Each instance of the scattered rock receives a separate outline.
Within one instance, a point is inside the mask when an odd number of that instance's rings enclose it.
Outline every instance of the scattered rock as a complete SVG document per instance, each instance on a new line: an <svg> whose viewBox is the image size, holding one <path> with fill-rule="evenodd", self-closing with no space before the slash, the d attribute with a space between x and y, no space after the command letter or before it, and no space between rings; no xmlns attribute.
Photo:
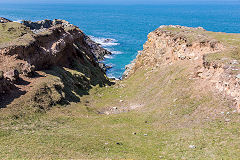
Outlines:
<svg viewBox="0 0 240 160"><path fill-rule="evenodd" d="M4 76L6 78L13 82L16 82L19 78L19 73L16 69L12 69L14 70L11 70L5 73Z"/></svg>
<svg viewBox="0 0 240 160"><path fill-rule="evenodd" d="M230 122L232 120L230 119L225 119L225 122Z"/></svg>
<svg viewBox="0 0 240 160"><path fill-rule="evenodd" d="M118 145L123 145L123 143L119 142L115 143Z"/></svg>
<svg viewBox="0 0 240 160"><path fill-rule="evenodd" d="M19 74L22 74L27 77L33 77L34 76L35 66L31 65L28 63L18 63L17 68L17 69L19 72Z"/></svg>
<svg viewBox="0 0 240 160"><path fill-rule="evenodd" d="M236 77L236 78L240 79L240 75L239 73Z"/></svg>
<svg viewBox="0 0 240 160"><path fill-rule="evenodd" d="M195 149L197 147L194 145L189 145L190 150L191 149Z"/></svg>
<svg viewBox="0 0 240 160"><path fill-rule="evenodd" d="M148 134L144 134L144 136L148 136Z"/></svg>
<svg viewBox="0 0 240 160"><path fill-rule="evenodd" d="M134 132L131 134L135 135L138 133Z"/></svg>
<svg viewBox="0 0 240 160"><path fill-rule="evenodd" d="M4 94L9 92L13 86L13 83L12 83L7 79L3 76L4 74L1 70L0 73L0 94Z"/></svg>
<svg viewBox="0 0 240 160"><path fill-rule="evenodd" d="M172 101L175 102L179 99L177 98L176 98Z"/></svg>
<svg viewBox="0 0 240 160"><path fill-rule="evenodd" d="M124 101L122 100L118 101L121 103Z"/></svg>

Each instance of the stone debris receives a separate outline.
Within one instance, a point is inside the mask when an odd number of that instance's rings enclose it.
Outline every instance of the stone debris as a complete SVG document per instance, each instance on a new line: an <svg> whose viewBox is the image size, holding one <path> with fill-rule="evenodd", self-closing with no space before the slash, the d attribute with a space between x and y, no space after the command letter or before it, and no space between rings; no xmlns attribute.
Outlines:
<svg viewBox="0 0 240 160"><path fill-rule="evenodd" d="M123 143L119 142L115 143L118 145L123 145Z"/></svg>
<svg viewBox="0 0 240 160"><path fill-rule="evenodd" d="M239 74L235 76L237 77L236 78L240 79L240 74Z"/></svg>
<svg viewBox="0 0 240 160"><path fill-rule="evenodd" d="M230 122L232 120L230 119L225 119L225 122Z"/></svg>
<svg viewBox="0 0 240 160"><path fill-rule="evenodd" d="M197 147L194 145L189 145L190 150L191 149L195 149Z"/></svg>
<svg viewBox="0 0 240 160"><path fill-rule="evenodd" d="M12 82L17 82L19 78L19 74L18 70L14 69L9 71L5 73L4 72L4 76L7 80L8 79Z"/></svg>

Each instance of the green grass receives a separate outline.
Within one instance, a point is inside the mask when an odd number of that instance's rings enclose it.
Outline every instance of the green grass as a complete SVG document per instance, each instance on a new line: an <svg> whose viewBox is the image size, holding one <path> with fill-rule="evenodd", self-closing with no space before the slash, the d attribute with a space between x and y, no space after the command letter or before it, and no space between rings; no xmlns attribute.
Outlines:
<svg viewBox="0 0 240 160"><path fill-rule="evenodd" d="M31 33L30 29L19 23L15 22L10 22L6 23L0 23L0 44L3 43L9 42L20 37L21 37L26 34Z"/></svg>
<svg viewBox="0 0 240 160"><path fill-rule="evenodd" d="M159 70L138 70L135 74L125 81L119 82L115 86L101 87L97 86L90 90L89 95L81 96L81 102L72 104L66 107L56 106L45 114L41 113L18 119L9 119L1 121L0 135L0 159L108 159L204 159L237 159L239 156L240 137L238 121L239 116L234 114L226 115L211 117L212 113L219 114L229 104L221 101L209 92L204 93L194 88L196 81L188 79L186 75L190 72L188 67L184 64L178 64L173 67L163 68ZM127 106L133 103L141 103L145 106L125 113L108 115L97 114L98 111L104 108ZM226 123L224 120L226 116L233 121ZM195 145L196 149L190 149L188 145ZM206 116L211 118L206 121ZM123 103L118 102L122 99Z"/></svg>
<svg viewBox="0 0 240 160"><path fill-rule="evenodd" d="M66 68L56 67L40 73L46 76L33 87L32 91L21 97L21 104L18 100L10 107L0 111L0 159L195 159L239 159L240 151L239 115L231 110L232 102L219 96L214 95L210 89L206 88L202 91L202 80L191 79L190 74L194 72L194 66L188 61L179 61L170 66L162 66L156 69L145 67L139 69L130 77L123 81L118 81L115 85L109 86L111 84L103 74L89 63L82 64L72 63L73 68ZM207 58L212 61L221 60L225 57L230 57L238 60L238 50L228 50L229 52L209 54ZM137 106L138 108L117 114L104 115L98 112L115 107L119 108ZM209 32L207 33L218 40L224 39L227 45L236 45L235 40L227 39L224 34L220 36ZM197 148L188 148L192 144ZM225 122L228 118L231 122Z"/></svg>

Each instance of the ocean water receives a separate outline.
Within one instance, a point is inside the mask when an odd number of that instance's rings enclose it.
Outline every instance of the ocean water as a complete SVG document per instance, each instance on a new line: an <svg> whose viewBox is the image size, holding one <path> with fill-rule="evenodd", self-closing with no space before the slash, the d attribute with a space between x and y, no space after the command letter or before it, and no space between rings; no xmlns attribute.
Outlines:
<svg viewBox="0 0 240 160"><path fill-rule="evenodd" d="M117 78L121 77L126 65L130 63L136 56L138 51L141 50L143 45L147 39L148 33L154 30L161 25L181 25L193 27L201 26L210 31L234 33L240 33L240 3L232 4L189 4L169 5L165 4L161 5L94 5L68 4L38 4L1 4L0 16L8 18L16 21L24 19L33 21L45 19L64 19L80 27L84 32L92 37L96 41L109 50L114 54L108 57L103 61L107 64L112 66L113 68L107 71L108 76ZM110 38L109 42L106 42L106 38Z"/></svg>

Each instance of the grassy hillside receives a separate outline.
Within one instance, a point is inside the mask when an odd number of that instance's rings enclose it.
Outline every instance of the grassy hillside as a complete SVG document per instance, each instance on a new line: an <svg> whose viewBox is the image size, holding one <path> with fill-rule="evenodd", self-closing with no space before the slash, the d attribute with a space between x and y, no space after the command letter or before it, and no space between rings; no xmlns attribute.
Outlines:
<svg viewBox="0 0 240 160"><path fill-rule="evenodd" d="M31 33L30 29L26 27L19 23L15 22L10 22L6 23L0 23L0 44L3 43L9 42L17 38L21 37L26 34L29 33Z"/></svg>
<svg viewBox="0 0 240 160"><path fill-rule="evenodd" d="M240 151L239 115L230 108L231 103L216 96L207 90L203 91L199 88L195 87L199 80L193 80L189 79L188 74L191 70L191 65L184 62L181 62L171 67L166 66L158 70L154 70L147 68L140 70L128 80L120 82L113 86L103 87L95 87L90 91L89 95L83 96L80 103L73 103L66 107L56 107L45 114L34 114L18 119L8 118L1 120L0 139L0 157L3 159L57 159L61 158L68 159L72 158L95 159L177 159L238 159ZM121 107L128 107L122 113L105 115L106 114L99 114L114 107L121 111Z"/></svg>
<svg viewBox="0 0 240 160"><path fill-rule="evenodd" d="M156 67L142 66L130 77L113 85L101 74L88 64L85 66L77 64L71 69L64 67L54 67L48 70L36 72L40 75L30 86L34 92L28 92L25 96L14 100L11 106L0 110L0 159L188 159L240 159L240 136L239 115L230 100L211 89L212 82L192 77L195 72L195 61L181 60L173 63ZM238 46L240 38L238 34L230 34L205 32L203 33L224 43L228 48L222 52L210 54L206 57L208 61L218 61L235 59L238 60L239 54ZM177 32L182 31L172 28L167 28L171 31ZM9 40L19 35L15 34L4 41ZM60 103L55 103L61 101L63 96L66 101Z"/></svg>

